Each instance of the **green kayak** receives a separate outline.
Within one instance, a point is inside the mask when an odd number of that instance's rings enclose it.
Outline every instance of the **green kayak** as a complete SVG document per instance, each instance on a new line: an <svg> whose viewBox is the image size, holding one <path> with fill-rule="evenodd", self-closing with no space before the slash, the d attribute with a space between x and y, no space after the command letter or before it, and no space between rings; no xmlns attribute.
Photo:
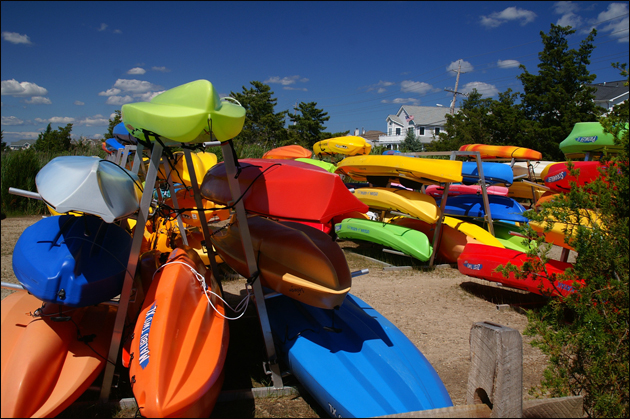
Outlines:
<svg viewBox="0 0 630 419"><path fill-rule="evenodd" d="M334 164L327 162L310 158L297 158L294 160L314 165L322 168L334 174L337 167Z"/></svg>
<svg viewBox="0 0 630 419"><path fill-rule="evenodd" d="M613 153L619 153L621 150L621 145L615 145L613 135L604 132L602 125L598 122L580 122L575 125L568 137L559 144L560 149L564 153L566 157L574 159L583 157L586 152L603 152L604 148ZM629 125L626 122L626 131Z"/></svg>
<svg viewBox="0 0 630 419"><path fill-rule="evenodd" d="M376 243L404 253L422 261L428 261L432 253L432 247L426 235L420 231L392 224L369 220L350 218L346 218L341 223L335 224L335 232L339 238L353 240L361 240Z"/></svg>

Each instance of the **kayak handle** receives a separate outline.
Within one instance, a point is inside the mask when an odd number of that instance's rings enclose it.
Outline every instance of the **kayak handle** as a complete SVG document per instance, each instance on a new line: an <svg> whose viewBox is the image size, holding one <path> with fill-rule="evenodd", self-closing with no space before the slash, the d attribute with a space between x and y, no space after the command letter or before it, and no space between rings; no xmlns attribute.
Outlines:
<svg viewBox="0 0 630 419"><path fill-rule="evenodd" d="M42 198L40 194L36 192L33 192L20 189L11 187L9 187L8 193L29 198L41 200Z"/></svg>

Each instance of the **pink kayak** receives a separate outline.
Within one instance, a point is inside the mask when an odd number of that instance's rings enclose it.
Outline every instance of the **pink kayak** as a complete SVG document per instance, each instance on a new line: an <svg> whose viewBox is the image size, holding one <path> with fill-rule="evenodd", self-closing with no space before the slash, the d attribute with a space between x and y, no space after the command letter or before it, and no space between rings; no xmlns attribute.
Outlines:
<svg viewBox="0 0 630 419"><path fill-rule="evenodd" d="M450 184L448 196L454 196L468 194L481 194L481 185ZM507 187L499 186L487 186L486 188L488 195L494 195L507 196L509 190ZM425 190L425 194L435 197L442 197L445 188L437 185L428 185Z"/></svg>

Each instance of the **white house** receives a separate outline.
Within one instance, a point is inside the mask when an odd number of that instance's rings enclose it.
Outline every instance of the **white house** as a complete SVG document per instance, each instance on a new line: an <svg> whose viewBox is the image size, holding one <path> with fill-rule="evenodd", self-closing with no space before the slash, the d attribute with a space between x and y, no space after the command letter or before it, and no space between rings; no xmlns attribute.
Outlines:
<svg viewBox="0 0 630 419"><path fill-rule="evenodd" d="M386 135L381 135L374 144L376 146L385 146L392 149L398 149L405 138L408 131L413 130L417 138L424 144L429 143L438 137L439 132L444 132L444 126L446 122L446 115L450 113L450 109L446 107L437 107L413 106L403 105L395 115L389 115L386 119L387 128ZM459 112L459 108L455 108L455 113Z"/></svg>
<svg viewBox="0 0 630 419"><path fill-rule="evenodd" d="M601 83L591 84L587 86L596 88L594 102L606 110L606 114L616 105L623 102L629 98L629 88L623 84L626 82L622 80L620 81L605 82Z"/></svg>

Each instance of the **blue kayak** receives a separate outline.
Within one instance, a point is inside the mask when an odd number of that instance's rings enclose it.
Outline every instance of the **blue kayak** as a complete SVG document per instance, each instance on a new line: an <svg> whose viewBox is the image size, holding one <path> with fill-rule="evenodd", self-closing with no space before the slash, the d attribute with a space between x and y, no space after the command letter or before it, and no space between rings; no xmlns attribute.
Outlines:
<svg viewBox="0 0 630 419"><path fill-rule="evenodd" d="M267 299L266 304L272 330L280 358L302 385L332 417L369 417L449 407L453 405L445 386L433 367L419 350L400 330L368 304L349 293L339 310L326 310L303 304L283 295Z"/></svg>
<svg viewBox="0 0 630 419"><path fill-rule="evenodd" d="M482 196L475 194L452 196L447 198L446 205L443 212L448 215L481 218L485 217L485 209ZM522 214L526 209L519 203L512 198L496 195L488 195L489 204L491 215L493 220L501 220L517 222L528 223L529 219ZM441 206L441 199L436 199L436 205Z"/></svg>
<svg viewBox="0 0 630 419"><path fill-rule="evenodd" d="M62 215L47 217L28 227L19 238L15 246L12 257L12 264L15 275L26 290L42 301L76 307L82 307L106 301L121 293L132 243L132 236L121 227L112 223L107 223L95 216L84 216Z"/></svg>
<svg viewBox="0 0 630 419"><path fill-rule="evenodd" d="M110 138L105 141L108 151L114 152L119 150L120 149L124 149L124 146L117 141L113 138Z"/></svg>
<svg viewBox="0 0 630 419"><path fill-rule="evenodd" d="M499 183L504 183L507 187L513 183L513 169L508 165L503 163L483 162L482 167L483 172L486 183L492 184ZM463 179L462 183L469 184L476 184L480 179L477 163L475 162L462 162L462 175Z"/></svg>
<svg viewBox="0 0 630 419"><path fill-rule="evenodd" d="M131 135L125 126L123 122L118 123L113 129L113 135L116 140L123 144L128 145L126 144L133 145L137 144L137 139Z"/></svg>

